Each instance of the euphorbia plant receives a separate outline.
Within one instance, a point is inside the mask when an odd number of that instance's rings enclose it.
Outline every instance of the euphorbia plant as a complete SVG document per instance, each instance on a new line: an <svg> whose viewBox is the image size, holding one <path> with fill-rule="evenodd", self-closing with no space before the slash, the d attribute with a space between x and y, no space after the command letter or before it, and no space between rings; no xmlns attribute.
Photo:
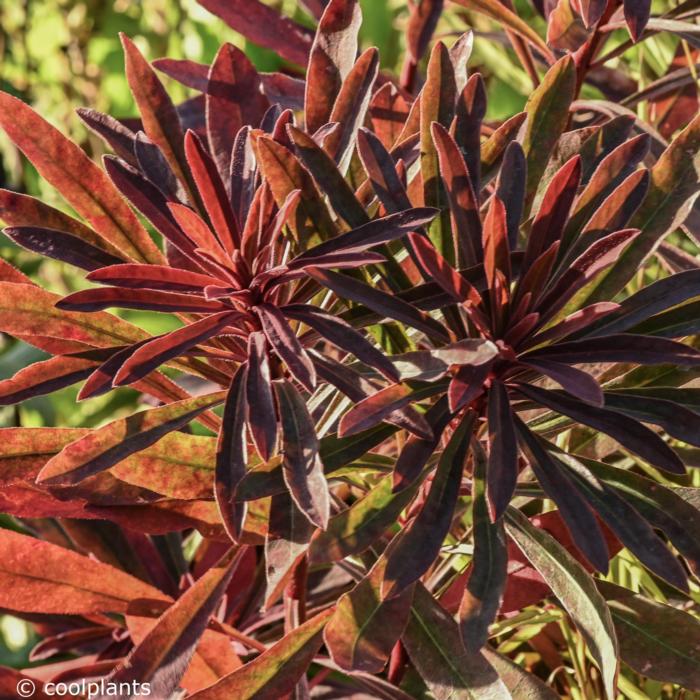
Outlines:
<svg viewBox="0 0 700 700"><path fill-rule="evenodd" d="M45 638L33 652L38 661L69 651L76 658L32 671L40 680L78 679L148 683L157 697L219 698L346 697L359 688L372 697L521 697L552 697L553 690L514 661L508 616L551 595L578 630L595 664L589 692L613 697L620 660L657 679L694 688L696 671L675 652L674 627L686 629L690 647L700 636L695 617L600 579L622 547L639 559L672 597L691 601L700 553L697 489L674 489L700 425L695 379L700 360L695 344L700 275L690 255L668 242L661 255L670 272L653 283L634 279L666 238L682 226L698 194L698 116L668 142L616 104L577 100L620 13L640 40L649 12L632 3L558 3L537 8L549 18L548 44L504 2L455 3L500 22L536 86L523 113L497 124L486 122L487 90L480 74L467 75L472 35L432 46L421 85L421 62L444 8L442 2L410 3L406 59L400 80L380 73L376 49L358 54L359 4L352 0L303 3L319 21L315 34L256 0L222 3L203 3L251 39L275 49L291 64L306 65L306 78L258 73L240 50L224 45L211 66L164 59L156 67L203 94L177 108L134 44L124 38L128 77L141 119L125 123L86 109L80 117L114 149L103 170L20 101L3 95L0 125L86 223L22 194L0 193L0 211L16 244L77 267L93 286L62 297L44 291L7 262L2 265L0 329L53 355L0 383L2 401L11 404L83 381L79 400L129 385L160 405L91 429L9 428L2 431L3 509L25 533L4 533L1 605L35 622ZM112 307L168 313L179 319L179 328L156 337L104 310ZM653 612L662 661L656 664L629 629ZM681 14L671 30L693 36L691 17ZM557 661L567 656L560 639L547 638ZM50 519L57 519L65 535L51 537ZM670 20L650 19L654 32ZM537 651L546 627L529 644ZM22 680L8 669L4 683Z"/></svg>

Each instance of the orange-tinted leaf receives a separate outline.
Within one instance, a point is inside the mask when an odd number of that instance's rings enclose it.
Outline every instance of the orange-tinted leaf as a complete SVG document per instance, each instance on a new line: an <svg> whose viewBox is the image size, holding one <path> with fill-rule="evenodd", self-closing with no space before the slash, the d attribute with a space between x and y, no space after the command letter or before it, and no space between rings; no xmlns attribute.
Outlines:
<svg viewBox="0 0 700 700"><path fill-rule="evenodd" d="M0 605L6 609L32 613L89 615L101 612L125 613L130 601L140 597L167 601L167 596L151 586L111 566L50 543L4 529L0 542Z"/></svg>
<svg viewBox="0 0 700 700"><path fill-rule="evenodd" d="M216 684L191 696L192 700L229 700L233 693L238 700L278 700L291 692L312 661L322 643L322 635L323 629L333 611L331 609L320 613L289 633L265 652L233 673L222 679Z"/></svg>
<svg viewBox="0 0 700 700"><path fill-rule="evenodd" d="M47 463L39 477L39 481L55 484L74 484L90 476L110 468L119 462L153 444L165 435L186 425L200 413L220 403L224 397L223 391L205 396L172 403L160 408L147 410L112 422L69 445L62 452Z"/></svg>
<svg viewBox="0 0 700 700"><path fill-rule="evenodd" d="M169 698L177 688L195 651L197 643L224 594L233 574L237 559L227 554L223 561L209 570L170 607L165 611L144 638L106 680L116 684L148 683L151 693L156 697Z"/></svg>
<svg viewBox="0 0 700 700"><path fill-rule="evenodd" d="M123 200L104 172L76 145L70 141L21 101L5 93L0 93L0 125L38 170L41 176L58 189L72 207L91 224L97 234L111 246L135 259L158 263L162 260L162 256L136 217ZM69 232L79 235L85 228L74 226ZM42 218L46 211L45 207L39 207ZM28 205L29 201L23 198L22 203ZM47 225L44 221L31 223ZM64 221L68 217L57 216ZM59 224L58 230L63 230Z"/></svg>

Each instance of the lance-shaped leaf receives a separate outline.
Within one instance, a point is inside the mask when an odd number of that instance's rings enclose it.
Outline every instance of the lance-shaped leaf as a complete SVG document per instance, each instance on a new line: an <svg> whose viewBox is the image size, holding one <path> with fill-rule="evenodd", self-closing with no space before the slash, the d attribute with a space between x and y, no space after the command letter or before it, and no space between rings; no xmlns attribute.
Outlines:
<svg viewBox="0 0 700 700"><path fill-rule="evenodd" d="M321 189L328 197L329 201L335 212L351 226L356 227L367 223L369 219L368 215L349 184L331 157L326 151L327 144L322 148L312 137L290 124L287 128L287 132L301 161L313 176Z"/></svg>
<svg viewBox="0 0 700 700"><path fill-rule="evenodd" d="M65 262L85 270L94 270L100 267L122 263L124 259L113 255L71 234L46 228L32 227L7 227L3 232L17 244L33 252Z"/></svg>
<svg viewBox="0 0 700 700"><path fill-rule="evenodd" d="M486 644L489 627L496 617L506 585L508 556L503 520L491 523L486 495L487 458L479 442L475 438L472 442L472 451L474 458L474 468L472 484L472 519L474 534L474 551L469 579L460 604L459 613L459 624L461 636L465 648L469 653L476 654Z"/></svg>
<svg viewBox="0 0 700 700"><path fill-rule="evenodd" d="M458 145L444 126L436 122L432 126L432 135L438 155L440 170L449 202L457 251L457 260L460 267L472 267L482 260L482 228L479 213L479 202L472 185L473 179Z"/></svg>
<svg viewBox="0 0 700 700"><path fill-rule="evenodd" d="M528 457L529 462L537 479L547 495L557 504L559 511L577 546L595 568L603 573L607 572L610 555L603 533L593 512L565 471L553 459L540 441L521 420L516 418L516 425L520 441Z"/></svg>
<svg viewBox="0 0 700 700"><path fill-rule="evenodd" d="M391 154L374 133L365 128L361 128L358 133L358 153L365 169L373 189L379 200L389 212L396 212L408 209L412 206L404 186L396 170L396 165Z"/></svg>
<svg viewBox="0 0 700 700"><path fill-rule="evenodd" d="M325 531L316 531L312 539L309 554L312 563L328 563L361 553L367 549L396 523L400 514L413 498L416 488L408 488L396 493L392 493L392 478L388 476L382 479L351 507L331 518Z"/></svg>
<svg viewBox="0 0 700 700"><path fill-rule="evenodd" d="M623 661L640 674L659 681L678 684L686 689L700 690L700 624L696 617L675 607L646 598L627 589L605 582L599 582L601 594L607 599L619 642L620 654Z"/></svg>
<svg viewBox="0 0 700 700"><path fill-rule="evenodd" d="M315 388L316 380L315 369L311 360L279 309L267 303L256 305L255 310L261 323L262 329L268 341L275 352L285 363L293 377L311 392Z"/></svg>
<svg viewBox="0 0 700 700"><path fill-rule="evenodd" d="M285 59L302 66L306 65L313 38L311 31L283 15L277 10L258 0L201 0L200 4L215 15L219 17L236 31L258 45L271 49Z"/></svg>
<svg viewBox="0 0 700 700"><path fill-rule="evenodd" d="M95 133L99 136L109 145L116 155L128 162L131 166L136 166L136 158L134 151L136 134L121 122L109 115L101 113L93 109L78 107L76 111L81 120Z"/></svg>
<svg viewBox="0 0 700 700"><path fill-rule="evenodd" d="M231 323L240 316L239 312L231 312L227 311L208 316L143 344L126 360L114 377L114 386L120 386L130 384L144 377L162 364L179 356L202 342L211 338L220 333Z"/></svg>
<svg viewBox="0 0 700 700"><path fill-rule="evenodd" d="M602 482L613 488L639 512L653 526L664 531L673 544L683 556L692 570L697 573L700 569L700 510L685 500L673 490L660 485L645 477L628 470L624 470L596 461L578 457Z"/></svg>
<svg viewBox="0 0 700 700"><path fill-rule="evenodd" d="M420 310L398 297L388 294L342 274L316 268L312 268L307 272L310 276L339 295L366 306L383 318L389 318L399 321L422 331L430 337L437 337L445 340L449 339L442 325Z"/></svg>
<svg viewBox="0 0 700 700"><path fill-rule="evenodd" d="M233 210L223 183L213 159L209 154L200 140L193 131L188 130L185 137L185 152L187 161L198 191L214 231L223 248L230 255L240 247L240 234ZM228 174L228 166L225 172Z"/></svg>
<svg viewBox="0 0 700 700"><path fill-rule="evenodd" d="M292 261L296 265L309 258L317 258L330 254L340 252L351 253L362 252L381 244L402 237L428 223L436 216L438 210L428 207L423 207L408 210L373 220L356 228L313 247L304 252Z"/></svg>
<svg viewBox="0 0 700 700"><path fill-rule="evenodd" d="M305 103L305 124L307 133L313 133L329 121L333 106L342 86L355 61L358 44L358 33L362 18L361 8L357 0L330 0L321 17L309 58L307 73Z"/></svg>
<svg viewBox="0 0 700 700"><path fill-rule="evenodd" d="M188 292L201 292L207 286L220 284L220 280L209 275L167 266L153 265L123 264L121 265L114 265L96 270L87 275L87 279L109 285L127 288L144 288L165 291Z"/></svg>
<svg viewBox="0 0 700 700"><path fill-rule="evenodd" d="M470 412L463 417L461 422L451 437L441 456L427 496L420 511L407 528L403 530L387 555L388 559L382 589L383 599L395 596L421 577L433 563L439 553L445 537L449 531L458 497L462 473L469 449L474 420L474 413Z"/></svg>
<svg viewBox="0 0 700 700"><path fill-rule="evenodd" d="M19 403L33 397L48 394L59 389L69 386L87 377L92 373L104 352L92 355L89 352L74 356L57 356L41 362L37 362L25 367L10 378L0 381L0 405L7 405Z"/></svg>
<svg viewBox="0 0 700 700"><path fill-rule="evenodd" d="M120 35L125 56L127 80L140 114L144 131L151 141L160 149L172 170L183 185L192 189L191 182L184 152L184 135L182 125L176 109L160 80L134 43L125 34Z"/></svg>
<svg viewBox="0 0 700 700"><path fill-rule="evenodd" d="M350 353L360 361L378 370L390 381L399 381L399 375L393 363L379 350L349 324L341 319L306 305L289 305L282 308L285 316L303 322L338 347Z"/></svg>
<svg viewBox="0 0 700 700"><path fill-rule="evenodd" d="M572 619L585 640L589 650L601 672L607 697L611 699L615 697L616 678L618 669L618 647L610 612L591 578L581 565L548 533L536 527L517 509L510 508L506 515L506 526L508 533L550 587Z"/></svg>
<svg viewBox="0 0 700 700"><path fill-rule="evenodd" d="M587 250L568 266L564 269L558 280L549 286L549 290L542 299L539 306L547 318L551 317L554 313L565 306L575 293L591 282L604 270L615 264L624 249L641 233L634 229L626 229L606 236L593 243Z"/></svg>
<svg viewBox="0 0 700 700"><path fill-rule="evenodd" d="M495 0L452 0L457 4L462 6L466 9L479 12L501 23L505 28L510 30L527 41L551 62L553 57L547 45L533 28L505 5Z"/></svg>
<svg viewBox="0 0 700 700"><path fill-rule="evenodd" d="M382 599L381 590L387 559L383 557L378 560L367 575L354 588L339 599L334 614L329 621L324 632L324 640L332 659L341 669L369 673L380 673L386 665L392 650L400 637L407 622L412 604L414 588L410 586L396 596L386 599Z"/></svg>
<svg viewBox="0 0 700 700"><path fill-rule="evenodd" d="M162 260L162 256L136 217L123 200L107 176L83 151L35 113L31 108L16 98L0 92L0 125L11 139L25 154L45 180L57 188L72 207L91 224L95 231L112 246L135 259L158 263ZM43 222L32 222L41 226L50 224Z"/></svg>
<svg viewBox="0 0 700 700"><path fill-rule="evenodd" d="M672 141L651 170L651 181L649 191L644 201L632 220L631 225L639 228L642 232L636 243L622 255L615 267L600 282L589 297L589 302L612 298L634 275L648 255L654 251L666 234L671 232L684 222L698 197L700 173L700 115L697 115L687 127Z"/></svg>
<svg viewBox="0 0 700 700"><path fill-rule="evenodd" d="M525 384L517 384L518 391L535 402L611 436L622 445L657 467L673 473L684 474L686 469L677 454L654 432L640 423L617 412L583 403L561 392L557 392Z"/></svg>
<svg viewBox="0 0 700 700"><path fill-rule="evenodd" d="M470 700L477 693L492 700L508 700L512 697L495 670L481 653L475 654L467 652L462 645L458 627L452 618L419 582L416 587L410 618L402 639L409 656L419 673L432 692L436 700Z"/></svg>
<svg viewBox="0 0 700 700"><path fill-rule="evenodd" d="M122 251L83 223L59 210L52 207L33 197L8 190L0 189L0 219L9 226L17 227L46 228L71 234L76 237L117 257L122 256Z"/></svg>
<svg viewBox="0 0 700 700"><path fill-rule="evenodd" d="M640 39L649 20L651 9L651 0L624 0L624 13L631 37L635 42Z"/></svg>
<svg viewBox="0 0 700 700"><path fill-rule="evenodd" d="M386 149L390 149L397 141L408 115L409 107L405 99L396 86L391 83L387 83L376 90L369 103L369 116L372 126L373 132Z"/></svg>
<svg viewBox="0 0 700 700"><path fill-rule="evenodd" d="M292 691L312 661L322 643L323 629L334 610L330 609L320 613L290 632L257 658L247 663L212 686L192 695L192 700L228 700L233 694L241 700L278 700Z"/></svg>
<svg viewBox="0 0 700 700"><path fill-rule="evenodd" d="M186 425L202 412L220 403L224 397L223 391L209 395L183 400L156 409L146 410L112 422L69 445L47 463L37 479L41 482L53 485L68 485L75 484L88 477L110 468L131 455L152 445L165 435Z"/></svg>
<svg viewBox="0 0 700 700"><path fill-rule="evenodd" d="M533 222L528 239L524 263L524 269L528 269L534 262L541 255L560 238L567 220L581 180L581 156L575 155L557 171L547 187Z"/></svg>
<svg viewBox="0 0 700 700"><path fill-rule="evenodd" d="M427 440L432 439L433 435L431 427L420 413L408 407L410 403L441 392L442 386L430 385L415 389L406 384L398 383L387 387L362 400L342 417L338 426L338 434L342 437L353 435L372 427L381 421L388 420L394 421L400 414L401 418L400 425L408 430L413 434Z"/></svg>
<svg viewBox="0 0 700 700"><path fill-rule="evenodd" d="M511 249L515 249L518 244L520 223L523 215L527 170L527 164L522 147L517 141L513 141L507 146L504 156L496 187L496 195L504 204L506 211L506 224L509 242Z"/></svg>
<svg viewBox="0 0 700 700"><path fill-rule="evenodd" d="M675 274L657 281L649 285L622 301L617 311L600 320L582 334L588 337L595 337L623 332L652 316L700 295L700 270L690 270Z"/></svg>
<svg viewBox="0 0 700 700"><path fill-rule="evenodd" d="M430 237L438 251L451 263L455 262L455 244L450 233L449 213L447 211L447 201L440 173L440 163L432 133L433 123L438 123L445 127L449 127L454 115L457 94L454 70L447 48L441 41L433 47L428 65L426 81L420 96L421 170L424 203L428 206L435 207L441 210L440 217L434 221L430 228Z"/></svg>
<svg viewBox="0 0 700 700"><path fill-rule="evenodd" d="M518 359L526 365L555 381L570 394L581 400L599 406L603 406L604 400L602 389L595 378L586 372L564 363L547 358L526 355Z"/></svg>
<svg viewBox="0 0 700 700"><path fill-rule="evenodd" d="M670 339L633 334L598 335L595 339L585 339L559 343L532 353L532 358L540 358L568 364L604 362L631 362L639 364L673 364L681 366L700 366L700 352L689 346ZM530 355L526 355L522 358L526 361Z"/></svg>
<svg viewBox="0 0 700 700"><path fill-rule="evenodd" d="M434 453L440 442L443 433L451 418L451 411L448 411L443 397L429 408L425 415L425 419L431 428L433 434L432 439L427 440L415 435L409 437L395 462L392 477L393 484L392 493L398 493L415 484L422 471Z"/></svg>
<svg viewBox="0 0 700 700"><path fill-rule="evenodd" d="M227 532L234 541L238 541L240 538L246 511L245 503L236 499L236 489L246 472L247 454L245 439L246 402L245 391L247 366L241 364L233 378L226 397L222 428L219 434L217 447L215 493L218 509Z"/></svg>
<svg viewBox="0 0 700 700"><path fill-rule="evenodd" d="M126 658L106 679L108 683L135 685L148 683L151 692L156 697L170 697L177 689L194 654L198 642L223 596L234 572L237 558L227 554L223 561L210 569L171 606L160 617L143 639ZM102 696L103 700L112 697L108 694Z"/></svg>
<svg viewBox="0 0 700 700"><path fill-rule="evenodd" d="M576 82L576 72L573 60L568 54L551 67L540 84L531 95L526 106L527 120L523 143L523 148L527 161L526 211L528 211L546 168L551 152L567 125L570 105L574 97Z"/></svg>
<svg viewBox="0 0 700 700"><path fill-rule="evenodd" d="M507 390L503 382L493 381L488 396L488 405L489 449L487 475L487 493L492 518L495 522L502 516L512 497L517 479L518 469L518 454L514 423Z"/></svg>
<svg viewBox="0 0 700 700"><path fill-rule="evenodd" d="M68 339L94 347L108 347L127 344L144 339L147 335L143 330L108 313L85 314L63 311L55 307L61 298L34 285L5 282L0 283L0 330L13 335L50 337L64 340Z"/></svg>
<svg viewBox="0 0 700 700"><path fill-rule="evenodd" d="M228 176L233 146L240 129L246 126L257 128L270 105L269 101L261 90L260 76L244 52L227 42L220 47L208 75L205 88L206 120L209 149L222 176Z"/></svg>
<svg viewBox="0 0 700 700"><path fill-rule="evenodd" d="M193 295L137 289L119 288L98 288L79 291L65 297L56 302L56 307L63 310L74 311L95 311L114 307L169 312L183 312L199 313L225 311L226 307L219 302L207 300Z"/></svg>
<svg viewBox="0 0 700 700"><path fill-rule="evenodd" d="M575 239L583 226L590 218L596 215L603 202L629 175L633 174L636 167L649 151L650 139L647 134L641 134L614 148L598 165L577 201L571 218L566 228L565 237L567 244Z"/></svg>
<svg viewBox="0 0 700 700"><path fill-rule="evenodd" d="M98 613L125 613L130 601L139 598L146 598L163 601L168 597L155 588L116 568L59 546L5 529L0 540L0 603L3 608L22 612L55 615L90 615Z"/></svg>
<svg viewBox="0 0 700 700"><path fill-rule="evenodd" d="M330 123L335 123L340 125L329 137L324 144L325 148L338 164L340 172L346 173L354 150L357 132L364 122L366 118L372 91L378 74L379 66L379 50L375 47L371 47L362 54L348 74L342 86L334 105L329 119Z"/></svg>
<svg viewBox="0 0 700 700"><path fill-rule="evenodd" d="M590 470L580 461L568 454L562 454L556 462L568 466L567 472L576 482L581 493L626 547L633 553L652 571L682 591L688 591L687 576L685 571L676 558L668 549L665 544L656 534L648 522L623 498L600 482Z"/></svg>
<svg viewBox="0 0 700 700"><path fill-rule="evenodd" d="M120 159L107 155L104 160L105 168L110 178L119 190L149 221L164 237L168 243L173 245L184 254L190 257L195 249L195 245L181 229L169 209L164 195L135 168Z"/></svg>
<svg viewBox="0 0 700 700"><path fill-rule="evenodd" d="M326 528L330 512L330 497L319 454L319 447L314 425L303 398L290 382L275 382L275 391L279 407L282 426L283 470L285 481L295 502L311 523L322 529Z"/></svg>
<svg viewBox="0 0 700 700"><path fill-rule="evenodd" d="M277 411L273 391L266 339L262 333L254 333L249 336L248 347L248 373L246 383L247 420L251 431L251 437L262 459L268 461L276 449L277 441Z"/></svg>
<svg viewBox="0 0 700 700"><path fill-rule="evenodd" d="M322 240L333 237L336 231L327 209L309 173L288 148L268 137L261 137L257 139L256 149L259 166L274 196L278 207L283 207L289 196L296 190L300 190L301 198L294 217L289 223L302 250L320 237Z"/></svg>

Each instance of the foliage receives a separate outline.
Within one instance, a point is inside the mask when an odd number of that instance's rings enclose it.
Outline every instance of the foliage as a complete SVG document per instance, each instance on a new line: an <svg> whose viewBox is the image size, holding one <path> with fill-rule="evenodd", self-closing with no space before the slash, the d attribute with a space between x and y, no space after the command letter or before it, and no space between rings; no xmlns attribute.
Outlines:
<svg viewBox="0 0 700 700"><path fill-rule="evenodd" d="M700 689L697 610L700 551L700 489L687 468L697 466L700 271L697 265L700 121L694 89L697 9L691 0L668 11L628 0L517 3L477 0L411 2L398 79L373 47L361 48L362 8L356 0L306 0L293 17L257 0L200 1L251 42L279 55L273 70L259 70L239 47L225 43L209 65L185 59L146 60L134 41L122 35L127 80L140 117L119 120L91 108L78 110L81 120L111 151L101 167L20 99L0 94L0 127L71 209L69 213L30 195L0 189L0 214L15 245L73 267L85 278L68 294L47 291L7 261L0 266L0 330L44 354L0 383L0 402L10 406L72 389L76 407L130 392L144 410L107 403L94 421L1 429L2 510L9 518L0 538L0 607L34 624L40 637L29 673L40 681L105 678L113 683L149 683L156 697L241 698L317 697L462 698L636 697ZM533 83L522 111L494 120L483 75L466 68L488 22L490 40ZM662 37L676 43L670 73L646 88L633 81L629 54ZM173 101L158 75L168 75L194 93L183 102ZM434 33L467 20L477 30L443 41ZM155 333L136 321L156 312L171 324ZM0 675L9 688L22 676L7 668Z"/></svg>

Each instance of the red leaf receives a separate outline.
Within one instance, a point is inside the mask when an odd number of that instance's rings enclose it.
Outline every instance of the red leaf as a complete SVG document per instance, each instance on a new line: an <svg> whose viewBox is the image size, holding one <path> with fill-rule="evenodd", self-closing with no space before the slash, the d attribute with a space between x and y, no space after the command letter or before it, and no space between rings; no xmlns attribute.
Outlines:
<svg viewBox="0 0 700 700"><path fill-rule="evenodd" d="M303 398L290 382L275 382L275 390L279 407L282 426L283 475L294 501L311 523L322 529L326 529L330 512L330 496L319 454L319 447L314 425Z"/></svg>
<svg viewBox="0 0 700 700"><path fill-rule="evenodd" d="M277 414L276 405L272 389L272 383L266 338L262 333L257 332L250 335L248 341L248 368L246 386L247 417L251 432L251 436L261 458L266 462L276 450L277 442Z"/></svg>
<svg viewBox="0 0 700 700"><path fill-rule="evenodd" d="M141 379L161 365L177 357L202 342L222 333L227 326L242 315L238 312L224 312L210 315L176 330L153 339L140 346L124 363L114 377L114 386L121 386L133 383Z"/></svg>
<svg viewBox="0 0 700 700"><path fill-rule="evenodd" d="M231 44L225 43L220 48L209 71L205 86L207 131L209 148L222 178L228 176L233 145L239 130L245 126L257 128L270 105L268 99L262 94L260 76L244 52Z"/></svg>
<svg viewBox="0 0 700 700"><path fill-rule="evenodd" d="M193 131L188 130L185 139L185 149L186 157L199 193L215 232L223 248L230 255L240 247L240 234L236 220L221 177L212 158L207 152L199 139Z"/></svg>
<svg viewBox="0 0 700 700"><path fill-rule="evenodd" d="M266 337L275 352L286 365L293 377L311 392L315 388L316 380L315 370L311 361L303 347L285 319L281 311L272 305L266 303L257 305L254 309L259 318Z"/></svg>
<svg viewBox="0 0 700 700"><path fill-rule="evenodd" d="M221 280L211 276L167 266L130 264L117 264L95 270L87 275L87 279L109 285L126 288L147 289L153 289L163 291L188 292L201 292L206 286L220 284Z"/></svg>
<svg viewBox="0 0 700 700"><path fill-rule="evenodd" d="M232 28L256 44L271 49L287 60L302 66L306 66L313 36L309 30L297 23L281 15L279 11L257 0L201 0L199 4L222 19Z"/></svg>
<svg viewBox="0 0 700 700"><path fill-rule="evenodd" d="M168 312L186 312L199 313L225 311L227 307L220 303L206 300L192 295L149 290L121 288L97 288L84 290L71 294L56 302L56 308L71 311L95 311L112 307L139 309Z"/></svg>
<svg viewBox="0 0 700 700"><path fill-rule="evenodd" d="M306 131L311 134L328 122L336 99L343 83L354 64L357 52L358 42L357 36L362 18L361 10L357 0L330 0L319 23L315 39L311 51L308 64L305 100L305 113Z"/></svg>
<svg viewBox="0 0 700 700"><path fill-rule="evenodd" d="M234 541L238 541L241 536L246 510L245 503L237 502L235 494L236 488L246 471L247 453L244 432L245 428L246 404L244 389L246 381L247 365L241 365L234 376L226 397L222 429L219 434L217 450L215 493L218 509L227 532Z"/></svg>
<svg viewBox="0 0 700 700"><path fill-rule="evenodd" d="M496 521L503 515L514 493L518 471L518 453L515 430L508 392L504 384L495 380L491 386L488 396L488 410L489 448L487 472L487 493L492 520Z"/></svg>
<svg viewBox="0 0 700 700"><path fill-rule="evenodd" d="M651 8L651 0L624 0L624 11L625 17L632 39L636 42L640 39L649 20Z"/></svg>

